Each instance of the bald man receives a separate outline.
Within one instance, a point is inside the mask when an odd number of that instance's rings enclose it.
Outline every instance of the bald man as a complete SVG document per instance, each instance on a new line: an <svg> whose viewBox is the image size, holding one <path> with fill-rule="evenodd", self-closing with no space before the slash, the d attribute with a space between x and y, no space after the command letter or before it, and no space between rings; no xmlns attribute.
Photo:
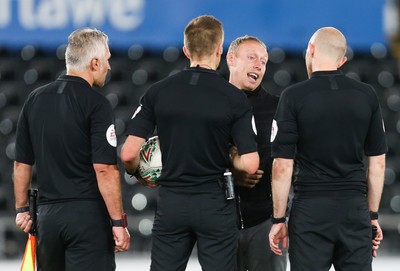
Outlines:
<svg viewBox="0 0 400 271"><path fill-rule="evenodd" d="M286 248L290 238L289 255L291 270L328 271L333 264L336 270L355 271L371 271L372 258L376 254L383 236L378 220L378 212L383 186L387 146L379 102L372 86L351 79L343 75L339 68L346 62L346 39L340 31L332 27L324 27L315 32L308 44L305 60L309 79L289 87L282 92L272 127L271 137L273 162L272 179L273 209L272 226L269 236L271 250L278 255L282 255L282 247ZM288 225L285 216L294 164L295 168L294 195ZM371 234L374 226L377 230L377 235ZM369 165L363 165L364 157Z"/></svg>

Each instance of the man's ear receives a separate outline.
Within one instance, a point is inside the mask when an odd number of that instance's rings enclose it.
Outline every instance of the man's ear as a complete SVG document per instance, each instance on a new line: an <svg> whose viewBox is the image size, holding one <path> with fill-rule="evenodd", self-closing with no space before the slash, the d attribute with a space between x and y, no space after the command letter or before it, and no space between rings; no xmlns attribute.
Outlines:
<svg viewBox="0 0 400 271"><path fill-rule="evenodd" d="M93 58L90 63L90 67L92 71L97 71L99 66L99 59L97 58Z"/></svg>
<svg viewBox="0 0 400 271"><path fill-rule="evenodd" d="M191 59L190 56L190 55L185 46L183 46L183 49L182 47L185 56L189 59Z"/></svg>
<svg viewBox="0 0 400 271"><path fill-rule="evenodd" d="M216 51L215 52L217 56L221 56L223 53L223 44L221 43L219 43L216 48Z"/></svg>
<svg viewBox="0 0 400 271"><path fill-rule="evenodd" d="M233 52L228 52L226 58L228 66L234 66L234 63L235 61Z"/></svg>
<svg viewBox="0 0 400 271"><path fill-rule="evenodd" d="M347 58L345 55L341 60L338 65L338 69L339 68L343 65L344 65L347 60Z"/></svg>
<svg viewBox="0 0 400 271"><path fill-rule="evenodd" d="M313 57L315 52L315 48L314 44L310 43L308 45L309 54L312 58Z"/></svg>

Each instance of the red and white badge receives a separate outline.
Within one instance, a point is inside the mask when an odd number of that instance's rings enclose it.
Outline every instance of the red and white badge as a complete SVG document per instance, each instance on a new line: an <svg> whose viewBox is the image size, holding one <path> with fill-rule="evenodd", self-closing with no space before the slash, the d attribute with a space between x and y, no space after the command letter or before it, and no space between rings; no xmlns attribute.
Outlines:
<svg viewBox="0 0 400 271"><path fill-rule="evenodd" d="M273 142L275 140L278 130L278 128L276 120L273 120L271 129L271 133L270 142Z"/></svg>
<svg viewBox="0 0 400 271"><path fill-rule="evenodd" d="M111 146L116 147L117 145L117 138L114 124L111 124L108 128L106 132L106 137L108 142Z"/></svg>

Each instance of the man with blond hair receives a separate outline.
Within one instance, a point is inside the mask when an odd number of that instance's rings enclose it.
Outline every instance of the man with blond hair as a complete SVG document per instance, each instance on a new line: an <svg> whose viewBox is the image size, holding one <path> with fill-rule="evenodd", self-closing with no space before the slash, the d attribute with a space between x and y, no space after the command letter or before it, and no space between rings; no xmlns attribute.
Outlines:
<svg viewBox="0 0 400 271"><path fill-rule="evenodd" d="M279 99L270 93L261 85L267 68L268 54L266 45L256 37L247 35L237 38L230 44L226 58L229 71L229 82L243 91L252 105L254 118L253 126L256 131L256 137L260 159L259 170L254 174L248 174L242 171L233 169L233 174L237 199L240 232L237 259L237 271L286 271L287 257L276 256L268 247L268 233L272 225L270 219L272 212L271 177L272 165L270 135L272 123Z"/></svg>
<svg viewBox="0 0 400 271"><path fill-rule="evenodd" d="M235 202L225 195L224 173L230 166L229 147L235 143L238 152L231 152L233 166L252 174L256 172L259 162L254 134L251 125L252 114L251 107L243 93L217 74L216 70L220 63L223 47L224 36L222 23L213 16L203 15L191 20L184 30L184 53L190 61L190 67L151 86L141 100L140 106L136 111L128 126L128 136L121 152L121 158L128 172L135 175L138 163L139 149L148 137L157 129L162 156L162 173L156 182L159 187L158 199L152 234L151 271L180 271L185 269L194 246L197 241L197 255L203 270L233 271L235 265L238 231L236 224L236 209ZM144 185L154 185L142 179Z"/></svg>
<svg viewBox="0 0 400 271"><path fill-rule="evenodd" d="M324 27L315 32L308 43L305 59L309 79L288 88L282 93L273 125L271 138L273 162L272 185L274 212L272 220L274 224L269 235L271 249L280 256L282 252L281 242L286 248L288 240L285 215L295 160L294 197L289 218L288 226L290 243L289 254L291 270L309 270L328 271L333 263L336 270L357 271L371 271L372 256L376 256L383 234L378 222L378 212L384 181L386 144L384 127L379 102L373 87L347 77L339 69L346 61L346 38L338 29L331 27ZM372 233L372 228L376 228L376 237ZM366 156L367 165L363 164Z"/></svg>

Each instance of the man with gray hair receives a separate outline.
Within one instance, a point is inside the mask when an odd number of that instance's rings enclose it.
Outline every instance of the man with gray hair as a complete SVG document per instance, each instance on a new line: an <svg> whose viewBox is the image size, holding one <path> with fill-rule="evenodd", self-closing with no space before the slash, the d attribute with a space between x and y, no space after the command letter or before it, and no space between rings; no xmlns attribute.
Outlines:
<svg viewBox="0 0 400 271"><path fill-rule="evenodd" d="M130 236L127 230L126 217L123 211L119 171L117 167L116 138L113 112L107 99L92 88L94 86L103 87L107 73L111 69L109 63L110 54L107 35L97 29L83 28L73 32L69 37L65 55L67 72L55 81L39 88L30 93L22 109L17 126L14 171L14 188L17 214L16 225L27 234L33 225L29 213L28 190L31 186L33 168L36 164L36 176L38 192L37 233L37 251L38 269L43 271L66 270L83 271L116 270L114 252L126 251L130 245Z"/></svg>

